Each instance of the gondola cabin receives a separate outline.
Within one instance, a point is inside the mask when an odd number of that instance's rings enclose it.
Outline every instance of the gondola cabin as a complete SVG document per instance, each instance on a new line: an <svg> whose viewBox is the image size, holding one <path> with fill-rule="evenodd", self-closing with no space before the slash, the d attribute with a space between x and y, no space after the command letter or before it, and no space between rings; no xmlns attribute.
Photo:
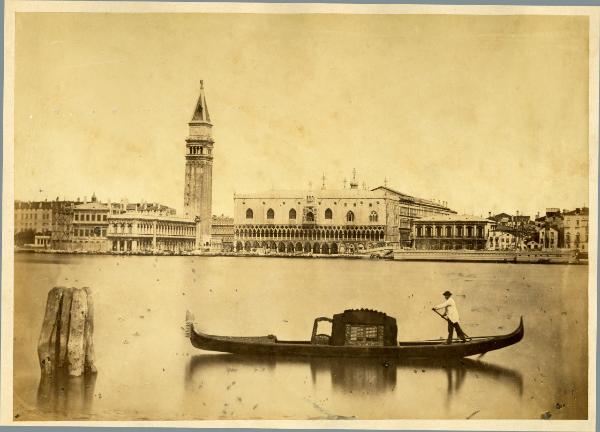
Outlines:
<svg viewBox="0 0 600 432"><path fill-rule="evenodd" d="M396 320L382 312L366 309L349 309L339 314L335 314L332 319L324 317L317 318L314 322L311 343L319 345L346 346L378 347L389 346L397 346L397 327ZM318 327L321 321L326 321L331 323L331 335L317 333Z"/></svg>

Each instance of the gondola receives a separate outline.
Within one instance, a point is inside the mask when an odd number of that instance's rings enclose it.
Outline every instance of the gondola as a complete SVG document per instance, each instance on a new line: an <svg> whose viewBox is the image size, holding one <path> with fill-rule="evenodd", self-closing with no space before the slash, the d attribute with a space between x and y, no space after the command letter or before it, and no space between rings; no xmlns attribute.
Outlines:
<svg viewBox="0 0 600 432"><path fill-rule="evenodd" d="M518 343L525 336L522 316L519 325L513 332L504 335L471 337L465 342L456 340L449 344L443 339L431 340L396 342L397 332L396 320L382 312L366 309L348 309L332 318L320 317L315 319L311 340L307 341L289 341L279 340L273 335L254 337L215 336L196 331L193 315L189 311L186 315L186 334L194 347L204 350L231 353L243 355L328 357L368 357L398 359L450 358L459 358L482 354ZM331 335L317 333L318 324L323 321L329 321L332 325Z"/></svg>

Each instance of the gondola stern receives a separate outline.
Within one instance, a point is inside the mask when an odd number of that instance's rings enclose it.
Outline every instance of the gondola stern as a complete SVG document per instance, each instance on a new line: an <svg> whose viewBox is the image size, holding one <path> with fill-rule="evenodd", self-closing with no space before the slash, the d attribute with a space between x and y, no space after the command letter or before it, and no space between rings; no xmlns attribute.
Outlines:
<svg viewBox="0 0 600 432"><path fill-rule="evenodd" d="M194 325L194 321L195 319L193 314L188 310L186 312L185 333L185 337L191 339L194 331L193 327Z"/></svg>
<svg viewBox="0 0 600 432"><path fill-rule="evenodd" d="M524 323L523 316L521 316L520 319L519 327L517 329L515 333L519 335L518 336L517 342L523 339L524 335Z"/></svg>

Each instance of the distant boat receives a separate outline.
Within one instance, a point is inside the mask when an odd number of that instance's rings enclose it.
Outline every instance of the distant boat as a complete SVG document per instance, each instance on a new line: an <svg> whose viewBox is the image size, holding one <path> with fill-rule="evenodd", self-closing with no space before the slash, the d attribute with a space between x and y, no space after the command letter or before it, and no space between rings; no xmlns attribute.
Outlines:
<svg viewBox="0 0 600 432"><path fill-rule="evenodd" d="M333 319L321 317L314 320L312 336L310 341L279 341L275 335L252 337L239 337L210 335L197 331L194 325L194 316L188 311L186 315L186 336L190 338L192 345L199 349L245 355L329 357L370 357L396 359L429 358L459 358L482 354L518 343L524 336L523 318L521 317L519 325L513 332L504 335L472 337L466 342L457 342L448 345L443 339L431 340L396 342L397 332L396 320L382 312L365 309L351 309L335 315ZM332 322L331 335L317 333L318 324L322 321Z"/></svg>

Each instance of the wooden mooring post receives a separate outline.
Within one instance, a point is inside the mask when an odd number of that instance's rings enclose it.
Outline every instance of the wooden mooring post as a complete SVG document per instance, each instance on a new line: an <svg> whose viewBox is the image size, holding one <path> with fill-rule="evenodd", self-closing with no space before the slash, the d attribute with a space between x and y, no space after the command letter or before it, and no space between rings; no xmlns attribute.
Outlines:
<svg viewBox="0 0 600 432"><path fill-rule="evenodd" d="M44 319L38 343L38 356L43 376L55 376L66 373L70 376L80 376L84 373L95 373L93 338L93 302L91 290L87 287L78 288L53 287L48 294Z"/></svg>

